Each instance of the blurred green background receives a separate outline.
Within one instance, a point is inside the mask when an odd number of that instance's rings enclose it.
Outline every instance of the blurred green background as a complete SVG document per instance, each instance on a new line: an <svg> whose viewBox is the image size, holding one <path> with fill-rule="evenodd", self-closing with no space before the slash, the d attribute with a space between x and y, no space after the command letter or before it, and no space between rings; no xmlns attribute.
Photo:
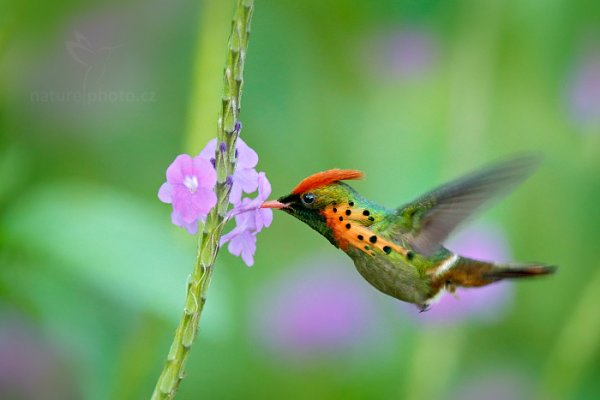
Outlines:
<svg viewBox="0 0 600 400"><path fill-rule="evenodd" d="M531 180L464 230L457 246L501 247L502 257L522 261L543 261L561 266L558 274L548 279L499 285L500 294L457 302L461 309L447 319L415 315L412 309L375 291L357 274L349 260L312 231L286 215L276 215L272 227L259 235L255 266L250 270L224 250L219 257L200 331L178 398L411 399L439 398L600 399L600 259L598 255L600 183L600 4L596 1L356 0L257 1L246 68L242 138L260 153L259 169L267 172L275 195L285 194L305 175L331 167L362 169L368 177L355 185L364 195L386 206L397 206L440 183L495 159L523 150L543 151L546 161ZM170 207L159 202L156 195L168 164L181 152L197 153L215 133L225 47L234 1L158 1L52 2L3 0L0 9L0 397L10 399L129 399L150 397L183 305L185 283L193 264L196 239L170 224Z"/></svg>

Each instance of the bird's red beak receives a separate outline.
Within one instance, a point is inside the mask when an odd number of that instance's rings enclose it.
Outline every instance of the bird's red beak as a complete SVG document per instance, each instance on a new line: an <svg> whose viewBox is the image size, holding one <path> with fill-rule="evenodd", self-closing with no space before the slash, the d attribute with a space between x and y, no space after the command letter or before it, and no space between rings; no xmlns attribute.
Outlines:
<svg viewBox="0 0 600 400"><path fill-rule="evenodd" d="M267 201L262 204L261 207L262 208L282 209L287 207L287 204L282 203L276 200L270 200L272 201Z"/></svg>

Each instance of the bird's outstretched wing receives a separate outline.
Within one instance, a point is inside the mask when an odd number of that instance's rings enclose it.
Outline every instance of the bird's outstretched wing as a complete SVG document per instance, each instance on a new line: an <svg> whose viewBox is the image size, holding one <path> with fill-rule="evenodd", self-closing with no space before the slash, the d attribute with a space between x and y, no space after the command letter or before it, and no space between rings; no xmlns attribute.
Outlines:
<svg viewBox="0 0 600 400"><path fill-rule="evenodd" d="M403 240L407 241L416 251L426 255L430 255L440 248L441 244L457 226L491 200L505 194L522 182L533 172L540 163L541 159L539 155L526 154L513 157L472 173L442 186L399 208L392 217L395 235L401 235Z"/></svg>

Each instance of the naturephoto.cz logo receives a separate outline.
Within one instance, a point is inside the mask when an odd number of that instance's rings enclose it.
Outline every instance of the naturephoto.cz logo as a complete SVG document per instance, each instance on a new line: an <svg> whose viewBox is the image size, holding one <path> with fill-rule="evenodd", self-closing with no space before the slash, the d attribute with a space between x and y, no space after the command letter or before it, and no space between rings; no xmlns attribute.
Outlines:
<svg viewBox="0 0 600 400"><path fill-rule="evenodd" d="M81 67L81 81L80 88L76 90L52 90L31 91L29 101L37 103L82 103L87 104L110 103L151 103L157 101L156 92L151 90L139 91L123 89L107 88L103 87L104 80L109 63L116 50L123 47L122 45L110 46L95 46L82 33L74 32L74 40L65 41L65 49L71 60Z"/></svg>

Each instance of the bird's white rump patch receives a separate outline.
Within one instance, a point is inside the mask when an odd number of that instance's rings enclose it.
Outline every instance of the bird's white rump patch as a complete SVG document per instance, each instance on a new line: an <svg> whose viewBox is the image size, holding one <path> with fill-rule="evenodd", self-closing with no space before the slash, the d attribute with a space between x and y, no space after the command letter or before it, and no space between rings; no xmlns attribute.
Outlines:
<svg viewBox="0 0 600 400"><path fill-rule="evenodd" d="M442 275L449 270L455 265L459 258L459 256L458 255L454 253L440 264L435 273L435 276L438 277Z"/></svg>

